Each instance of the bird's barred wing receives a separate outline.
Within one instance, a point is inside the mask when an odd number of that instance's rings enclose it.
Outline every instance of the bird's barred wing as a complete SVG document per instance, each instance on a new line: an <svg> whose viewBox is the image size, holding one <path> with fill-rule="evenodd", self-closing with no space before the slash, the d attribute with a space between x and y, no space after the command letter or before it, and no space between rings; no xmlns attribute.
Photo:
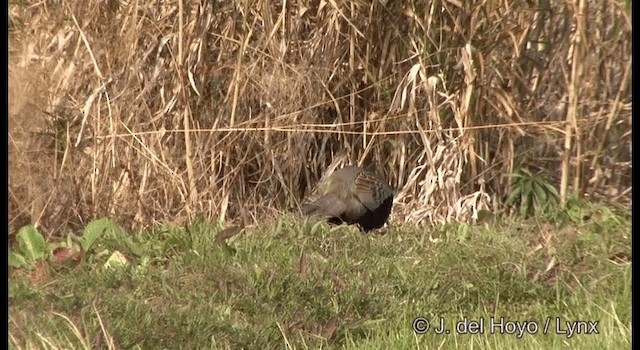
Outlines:
<svg viewBox="0 0 640 350"><path fill-rule="evenodd" d="M386 199L394 194L389 185L374 174L364 171L357 176L353 187L354 192L362 204L368 209L374 212L384 201Z"/></svg>

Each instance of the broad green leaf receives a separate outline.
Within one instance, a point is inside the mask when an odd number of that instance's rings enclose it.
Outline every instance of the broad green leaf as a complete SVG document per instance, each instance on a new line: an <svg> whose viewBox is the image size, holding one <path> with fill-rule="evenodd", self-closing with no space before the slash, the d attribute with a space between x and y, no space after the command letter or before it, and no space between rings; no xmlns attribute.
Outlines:
<svg viewBox="0 0 640 350"><path fill-rule="evenodd" d="M129 237L131 236L126 236L128 237L124 238L124 242L126 246L133 255L137 256L141 256L143 255L145 251L143 247L139 244L133 241L134 240Z"/></svg>
<svg viewBox="0 0 640 350"><path fill-rule="evenodd" d="M525 217L528 213L530 208L530 196L532 191L532 187L531 182L527 182L523 184L522 189L521 203L520 210L520 214Z"/></svg>
<svg viewBox="0 0 640 350"><path fill-rule="evenodd" d="M25 258L25 257L18 253L12 252L10 252L9 259L9 263L10 267L18 268L22 268L27 266L29 265Z"/></svg>
<svg viewBox="0 0 640 350"><path fill-rule="evenodd" d="M516 173L510 173L503 176L508 177L519 179L522 179L523 177L523 175Z"/></svg>
<svg viewBox="0 0 640 350"><path fill-rule="evenodd" d="M535 201L540 205L544 205L547 203L548 197L544 187L538 182L534 182L532 186L534 197L533 195L534 201Z"/></svg>
<svg viewBox="0 0 640 350"><path fill-rule="evenodd" d="M506 201L506 204L509 205L516 203L515 202L520 196L522 188L519 186L514 186L508 197Z"/></svg>
<svg viewBox="0 0 640 350"><path fill-rule="evenodd" d="M100 237L104 232L106 230L113 232L119 231L119 226L108 217L103 218L91 221L85 228L82 236L83 248L87 252L91 247Z"/></svg>
<svg viewBox="0 0 640 350"><path fill-rule="evenodd" d="M527 200L530 195L531 195L532 189L533 184L532 181L524 181L522 185L522 197L525 198L526 196Z"/></svg>
<svg viewBox="0 0 640 350"><path fill-rule="evenodd" d="M525 175L529 178L533 178L533 176L531 172L527 169L522 168L521 170L520 168L520 172Z"/></svg>
<svg viewBox="0 0 640 350"><path fill-rule="evenodd" d="M549 203L547 200L547 195L545 191L540 188L537 184L533 186L534 190L535 196L533 196L533 207L536 212L539 211L543 210L548 207Z"/></svg>
<svg viewBox="0 0 640 350"><path fill-rule="evenodd" d="M48 254L48 249L44 238L36 228L32 224L28 224L20 229L17 235L17 239L20 251L28 262L34 262L40 259L46 258Z"/></svg>
<svg viewBox="0 0 640 350"><path fill-rule="evenodd" d="M548 193L552 194L555 198L556 200L559 196L559 195L555 187L549 182L548 181L544 181L543 184L543 186L547 189Z"/></svg>
<svg viewBox="0 0 640 350"><path fill-rule="evenodd" d="M458 226L457 233L457 237L458 241L462 242L466 240L468 238L470 231L470 227L466 224L460 224L462 225Z"/></svg>

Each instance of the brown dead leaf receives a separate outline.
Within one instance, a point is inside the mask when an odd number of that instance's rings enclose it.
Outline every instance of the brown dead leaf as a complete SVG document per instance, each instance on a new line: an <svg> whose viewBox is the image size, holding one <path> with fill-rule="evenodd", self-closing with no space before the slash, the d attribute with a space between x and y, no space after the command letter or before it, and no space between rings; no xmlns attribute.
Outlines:
<svg viewBox="0 0 640 350"><path fill-rule="evenodd" d="M81 261L84 255L82 249L77 249L66 247L59 247L54 250L52 260L51 260L54 265L61 265L66 263L70 263L74 267L78 265Z"/></svg>
<svg viewBox="0 0 640 350"><path fill-rule="evenodd" d="M617 265L625 265L631 263L631 257L628 253L624 252L618 252L608 258L609 261Z"/></svg>
<svg viewBox="0 0 640 350"><path fill-rule="evenodd" d="M327 322L322 329L322 334L321 332L322 337L323 337L329 341L332 340L338 327L338 317L334 316L333 316Z"/></svg>
<svg viewBox="0 0 640 350"><path fill-rule="evenodd" d="M308 260L304 251L302 251L299 258L299 268L298 272L303 276L305 276L307 271L308 265Z"/></svg>
<svg viewBox="0 0 640 350"><path fill-rule="evenodd" d="M45 281L49 278L49 271L47 263L44 261L39 261L36 265L34 269L29 273L29 279L31 282L39 284Z"/></svg>

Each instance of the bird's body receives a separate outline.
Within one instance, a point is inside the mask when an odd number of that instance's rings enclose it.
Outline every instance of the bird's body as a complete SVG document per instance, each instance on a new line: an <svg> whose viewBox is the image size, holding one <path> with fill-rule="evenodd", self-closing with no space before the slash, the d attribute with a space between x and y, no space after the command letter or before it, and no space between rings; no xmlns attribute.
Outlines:
<svg viewBox="0 0 640 350"><path fill-rule="evenodd" d="M338 224L343 222L349 224L358 224L365 232L382 227L389 217L393 202L394 193L388 183L369 170L354 166L348 166L334 172L319 183L315 191L302 203L301 208L303 214L308 216L321 218L331 223Z"/></svg>

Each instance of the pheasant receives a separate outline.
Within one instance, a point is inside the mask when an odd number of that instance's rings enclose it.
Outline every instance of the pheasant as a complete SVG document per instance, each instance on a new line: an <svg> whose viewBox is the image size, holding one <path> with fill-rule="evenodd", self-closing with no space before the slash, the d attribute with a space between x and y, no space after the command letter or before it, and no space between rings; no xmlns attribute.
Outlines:
<svg viewBox="0 0 640 350"><path fill-rule="evenodd" d="M304 200L301 206L302 213L307 216L321 218L333 224L345 223L350 224L358 224L362 230L366 232L383 226L389 217L392 208L394 192L388 183L376 175L373 171L354 166L348 166L334 172L325 178L321 180L314 192Z"/></svg>

